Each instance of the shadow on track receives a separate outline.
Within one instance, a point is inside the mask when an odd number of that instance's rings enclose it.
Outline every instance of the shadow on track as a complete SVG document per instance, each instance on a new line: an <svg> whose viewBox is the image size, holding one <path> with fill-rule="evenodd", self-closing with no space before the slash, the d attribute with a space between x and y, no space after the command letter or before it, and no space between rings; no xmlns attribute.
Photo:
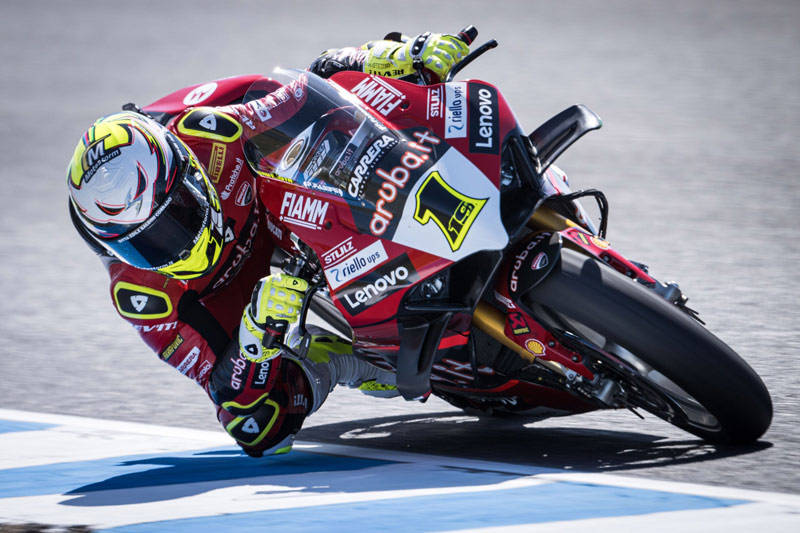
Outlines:
<svg viewBox="0 0 800 533"><path fill-rule="evenodd" d="M773 444L763 441L747 446L726 447L709 444L699 439L679 440L635 432L574 428L546 428L528 427L535 419L518 417L498 418L487 418L443 412L421 416L409 415L352 421L311 427L301 431L298 438L307 441L365 447L375 449L448 456L467 459L506 462L538 467L594 472L610 472L709 461L757 452L770 448Z"/></svg>

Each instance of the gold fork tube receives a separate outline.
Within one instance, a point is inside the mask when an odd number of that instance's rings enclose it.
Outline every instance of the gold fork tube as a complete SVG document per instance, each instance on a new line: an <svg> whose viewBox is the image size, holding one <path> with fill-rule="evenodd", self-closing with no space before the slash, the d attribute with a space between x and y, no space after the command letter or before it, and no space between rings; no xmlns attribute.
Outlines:
<svg viewBox="0 0 800 533"><path fill-rule="evenodd" d="M481 301L476 308L473 317L473 325L503 345L516 353L526 361L535 362L553 371L562 376L566 375L563 366L558 363L538 358L514 342L505 335L504 331L505 319L503 313L486 303Z"/></svg>
<svg viewBox="0 0 800 533"><path fill-rule="evenodd" d="M504 332L505 322L505 318L501 312L483 301L481 301L476 308L473 317L473 324L479 329L519 355L524 359L532 362L535 361L536 357L520 346L509 339Z"/></svg>
<svg viewBox="0 0 800 533"><path fill-rule="evenodd" d="M533 229L542 229L556 231L560 231L568 228L577 226L575 223L552 210L548 208L541 207L535 211L528 222L527 225Z"/></svg>
<svg viewBox="0 0 800 533"><path fill-rule="evenodd" d="M525 360L538 363L561 375L565 374L562 365L539 358L514 342L505 335L505 317L503 313L485 302L480 301L473 314L473 325L503 345L516 353ZM534 229L543 229L557 231L576 226L575 223L550 209L546 208L538 208L528 222L528 226Z"/></svg>

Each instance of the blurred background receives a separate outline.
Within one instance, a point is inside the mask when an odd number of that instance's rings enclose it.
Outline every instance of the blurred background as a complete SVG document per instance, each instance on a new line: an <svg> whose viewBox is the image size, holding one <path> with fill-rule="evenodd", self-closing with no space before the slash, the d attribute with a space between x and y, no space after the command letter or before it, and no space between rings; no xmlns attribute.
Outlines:
<svg viewBox="0 0 800 533"><path fill-rule="evenodd" d="M212 429L218 428L212 407L201 389L159 361L112 308L104 268L72 229L67 213L65 169L78 138L93 121L131 101L143 106L179 88L232 75L269 72L276 66L304 68L325 49L360 44L397 30L412 36L427 30L452 33L471 23L479 29L478 44L495 37L501 45L468 67L458 77L488 80L502 91L527 131L573 103L584 103L602 117L605 127L581 140L557 162L570 175L573 189L600 188L611 202L609 241L630 258L649 264L656 278L678 281L709 328L741 354L760 374L772 393L776 416L763 444L745 452L715 449L650 417L642 423L627 411L544 421L531 427L473 419L435 399L423 405L371 400L351 391L337 391L323 409L309 420L301 437L517 461L562 468L623 470L627 474L800 492L798 406L800 390L797 265L800 258L798 168L800 164L800 4L794 0L720 1L589 0L477 2L395 2L141 1L127 2L25 0L0 2L0 253L0 399L2 407ZM451 444L455 434L463 444L458 450Z"/></svg>

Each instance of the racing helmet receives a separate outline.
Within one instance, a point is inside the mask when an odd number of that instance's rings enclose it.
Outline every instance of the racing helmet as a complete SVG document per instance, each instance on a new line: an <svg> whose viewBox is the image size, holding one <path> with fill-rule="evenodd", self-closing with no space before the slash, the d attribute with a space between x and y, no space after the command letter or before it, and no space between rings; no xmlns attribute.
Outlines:
<svg viewBox="0 0 800 533"><path fill-rule="evenodd" d="M78 143L67 171L70 199L77 222L88 231L82 232L120 260L137 268L159 272L171 278L194 279L211 272L219 260L224 242L220 200L203 167L185 144L163 126L142 114L123 112L101 118L89 128Z"/></svg>

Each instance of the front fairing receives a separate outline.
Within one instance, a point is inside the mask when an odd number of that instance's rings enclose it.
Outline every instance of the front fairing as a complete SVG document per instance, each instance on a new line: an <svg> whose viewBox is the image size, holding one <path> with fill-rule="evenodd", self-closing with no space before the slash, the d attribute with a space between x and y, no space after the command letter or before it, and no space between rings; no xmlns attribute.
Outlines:
<svg viewBox="0 0 800 533"><path fill-rule="evenodd" d="M504 249L509 240L500 215L500 193L497 186L466 157L425 126L398 127L367 106L355 95L308 72L279 70L272 76L286 86L288 94L302 94L306 101L294 117L264 131L244 129L245 153L252 168L284 189L288 183L297 191L305 189L315 200L298 202L296 193L285 193L268 207L289 229L314 246L317 255L324 256L337 242L324 241L320 235L308 235L309 231L324 230L327 214L335 214L338 224L359 234L387 241L449 261L457 261L477 252ZM247 105L257 107L265 92L257 81L244 99Z"/></svg>
<svg viewBox="0 0 800 533"><path fill-rule="evenodd" d="M271 217L269 229L289 251L298 242L314 250L309 255L300 244L295 251L310 263L319 262L335 305L353 329L354 351L397 370L398 386L407 399L428 391L431 365L447 353L464 349L473 310L491 283L512 237L516 238L542 197L540 178L532 172L525 137L500 92L487 83L474 81L424 87L355 72L339 73L328 81L301 71L278 71L271 76L284 84L279 96L269 97L257 83L243 100L266 125L246 125L242 138L249 165L262 176L258 192ZM296 113L283 121L269 120L281 101L291 104L301 103Z"/></svg>

